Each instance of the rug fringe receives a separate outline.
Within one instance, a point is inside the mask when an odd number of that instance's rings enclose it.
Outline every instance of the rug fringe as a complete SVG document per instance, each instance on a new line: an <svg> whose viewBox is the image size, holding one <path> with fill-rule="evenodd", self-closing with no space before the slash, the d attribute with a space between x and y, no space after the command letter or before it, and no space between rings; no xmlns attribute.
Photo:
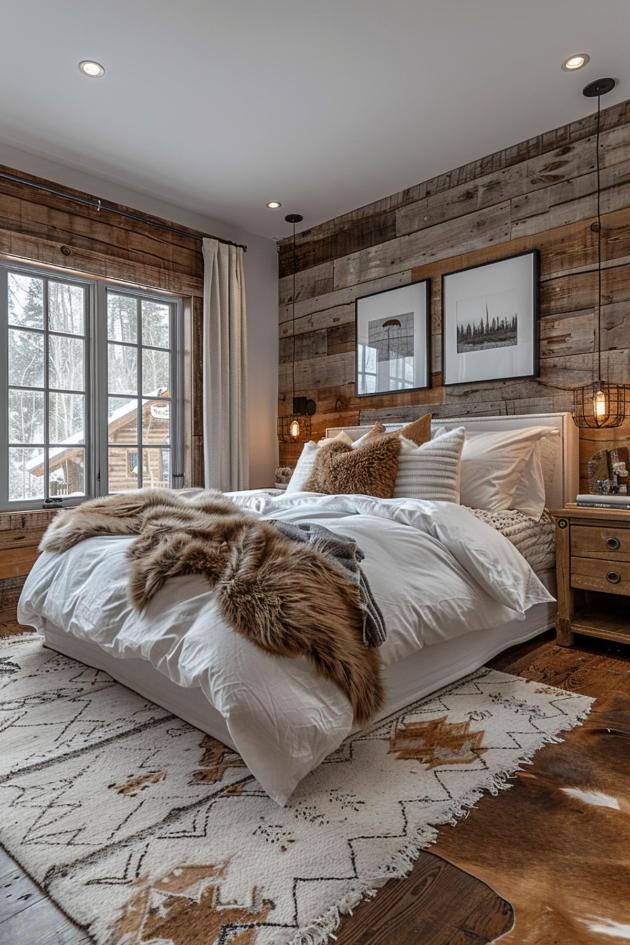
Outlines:
<svg viewBox="0 0 630 945"><path fill-rule="evenodd" d="M555 734L540 734L540 743L525 754L516 765L494 774L488 784L472 789L450 807L447 817L436 826L426 825L418 829L413 839L376 872L367 876L364 883L354 888L320 916L304 927L290 941L287 945L326 945L330 940L334 940L343 918L351 914L362 901L375 898L380 888L391 879L404 879L409 875L422 851L436 843L438 836L438 828L447 825L453 826L468 816L485 793L495 796L513 786L513 778L525 767L533 764L535 754L548 744L560 744L564 739L559 735L580 726L590 713L590 707L571 718L567 717L566 722Z"/></svg>

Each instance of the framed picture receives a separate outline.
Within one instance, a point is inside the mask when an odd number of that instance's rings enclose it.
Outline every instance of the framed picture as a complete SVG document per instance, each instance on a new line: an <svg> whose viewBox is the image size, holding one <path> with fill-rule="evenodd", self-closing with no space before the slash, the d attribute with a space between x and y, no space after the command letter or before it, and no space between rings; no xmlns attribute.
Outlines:
<svg viewBox="0 0 630 945"><path fill-rule="evenodd" d="M359 397L385 393L423 389L431 387L431 339L430 280L418 282L358 298L355 303L356 345L355 394Z"/></svg>
<svg viewBox="0 0 630 945"><path fill-rule="evenodd" d="M535 250L442 275L442 364L444 385L533 377L538 375L538 309L539 253Z"/></svg>

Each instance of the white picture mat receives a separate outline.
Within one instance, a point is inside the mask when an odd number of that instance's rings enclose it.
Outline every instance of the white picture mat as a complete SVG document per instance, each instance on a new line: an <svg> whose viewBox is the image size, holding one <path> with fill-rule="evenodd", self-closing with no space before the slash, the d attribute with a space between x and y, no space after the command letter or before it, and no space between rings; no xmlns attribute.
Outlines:
<svg viewBox="0 0 630 945"><path fill-rule="evenodd" d="M531 375L535 372L536 347L535 290L536 265L534 252L445 275L443 282L443 363L445 384L467 383ZM465 304L466 300L508 294L516 294L519 300L517 345L463 353L457 352L457 303Z"/></svg>
<svg viewBox="0 0 630 945"><path fill-rule="evenodd" d="M357 299L357 331L356 344L358 353L359 345L367 345L369 325L372 321L398 317L413 311L414 351L414 376L412 388L428 386L430 376L429 371L427 319L429 315L427 308L427 280ZM357 387L357 393L362 393ZM356 379L358 386L358 375Z"/></svg>

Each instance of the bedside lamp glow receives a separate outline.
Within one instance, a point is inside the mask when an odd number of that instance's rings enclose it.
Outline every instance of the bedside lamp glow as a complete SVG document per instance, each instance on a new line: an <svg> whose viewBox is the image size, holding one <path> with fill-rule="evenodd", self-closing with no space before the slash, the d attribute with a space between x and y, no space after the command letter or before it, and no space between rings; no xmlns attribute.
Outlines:
<svg viewBox="0 0 630 945"><path fill-rule="evenodd" d="M599 388L593 396L593 412L595 417L602 420L608 413L606 397L605 393Z"/></svg>
<svg viewBox="0 0 630 945"><path fill-rule="evenodd" d="M290 436L294 438L294 439L298 439L300 435L300 424L297 419L293 419L290 425L289 430Z"/></svg>

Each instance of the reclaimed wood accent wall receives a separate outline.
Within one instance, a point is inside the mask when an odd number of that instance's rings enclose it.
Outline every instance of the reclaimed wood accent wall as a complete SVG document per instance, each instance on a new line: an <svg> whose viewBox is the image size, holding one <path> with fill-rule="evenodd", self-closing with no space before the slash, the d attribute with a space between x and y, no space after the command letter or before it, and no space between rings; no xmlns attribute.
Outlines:
<svg viewBox="0 0 630 945"><path fill-rule="evenodd" d="M0 513L0 632L3 624L15 622L17 605L22 587L38 553L37 549L43 533L55 514L55 510L43 510L24 513Z"/></svg>
<svg viewBox="0 0 630 945"><path fill-rule="evenodd" d="M59 197L37 187L58 185L11 168L0 166L0 170L18 179L10 182L0 177L0 256L40 265L53 266L76 274L173 293L183 298L187 349L185 407L187 429L185 467L187 482L195 486L203 482L201 317L203 288L203 261L199 232L177 225L179 232L175 233L120 216L104 207L100 209L84 204L95 197L66 187L60 188L69 196ZM0 622L15 620L15 609L22 584L36 554L36 548L44 528L42 516L49 516L48 511L0 514ZM130 208L103 202L127 212ZM159 224L169 221L151 217Z"/></svg>
<svg viewBox="0 0 630 945"><path fill-rule="evenodd" d="M595 338L596 268L595 117L588 117L501 151L299 234L296 243L295 369L296 393L317 400L313 426L315 439L329 426L410 419L426 408L440 417L545 412L570 409L572 388L591 381ZM441 274L536 247L541 252L540 319L540 375L535 379L442 387L441 366ZM354 392L355 299L365 294L427 278L432 279L432 389L356 399ZM602 257L604 262L602 324L603 363L609 379L630 384L630 101L602 111ZM293 241L279 243L280 289L279 323L280 341L279 415L291 412L292 308ZM592 451L629 440L629 421L619 430L587 432L581 436L582 475ZM281 443L280 463L293 466L301 447Z"/></svg>

